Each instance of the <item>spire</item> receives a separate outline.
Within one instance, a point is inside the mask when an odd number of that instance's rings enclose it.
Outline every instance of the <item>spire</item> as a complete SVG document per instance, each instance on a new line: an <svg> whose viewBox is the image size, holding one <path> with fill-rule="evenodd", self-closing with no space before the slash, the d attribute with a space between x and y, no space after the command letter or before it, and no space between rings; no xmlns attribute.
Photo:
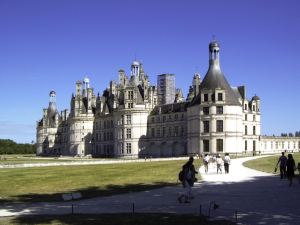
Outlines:
<svg viewBox="0 0 300 225"><path fill-rule="evenodd" d="M209 63L210 67L214 67L216 69L220 70L219 57L220 57L219 50L220 52L220 47L217 41L214 39L211 43L210 41L209 48Z"/></svg>

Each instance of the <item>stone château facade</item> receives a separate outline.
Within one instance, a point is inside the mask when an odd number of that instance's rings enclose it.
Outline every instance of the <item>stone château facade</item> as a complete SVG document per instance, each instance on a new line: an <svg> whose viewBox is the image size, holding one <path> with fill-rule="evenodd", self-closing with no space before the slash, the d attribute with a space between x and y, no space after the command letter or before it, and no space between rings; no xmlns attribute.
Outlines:
<svg viewBox="0 0 300 225"><path fill-rule="evenodd" d="M251 152L270 151L263 143L269 137L261 136L260 131L261 126L260 99L257 95L248 100L245 86L231 87L221 71L219 59L220 48L218 43L214 41L209 44L209 67L203 81L198 73L194 75L187 98L183 98L182 91L175 88L175 81L172 74L164 74L159 76L158 86L152 86L141 62L134 61L131 66L131 73L128 78L124 70L119 70L119 82L111 81L109 87L104 91L102 96L94 94L94 89L90 87L90 82L88 78L76 83L76 93L72 95L70 112L66 110L58 112L56 105L56 91L50 91L50 98L49 107L43 110L43 117L37 124L37 155L91 155L95 157L164 157L179 156L191 154L237 152ZM173 99L170 103L170 95L173 95ZM300 142L297 141L297 148L299 149Z"/></svg>

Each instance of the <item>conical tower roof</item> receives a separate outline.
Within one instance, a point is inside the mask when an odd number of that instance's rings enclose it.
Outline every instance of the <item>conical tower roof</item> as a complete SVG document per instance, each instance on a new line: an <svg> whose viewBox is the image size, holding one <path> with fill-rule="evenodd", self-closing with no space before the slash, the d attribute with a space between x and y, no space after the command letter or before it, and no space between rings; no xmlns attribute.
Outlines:
<svg viewBox="0 0 300 225"><path fill-rule="evenodd" d="M233 91L225 77L220 68L219 61L219 44L215 41L211 43L210 43L209 47L210 57L209 64L209 68L203 80L200 85L200 92L198 96L194 99L192 105L195 104L200 103L201 95L200 97L202 91L203 94L203 91L208 90L222 89L225 93L225 97L224 100L226 105L241 105L239 101L235 95Z"/></svg>

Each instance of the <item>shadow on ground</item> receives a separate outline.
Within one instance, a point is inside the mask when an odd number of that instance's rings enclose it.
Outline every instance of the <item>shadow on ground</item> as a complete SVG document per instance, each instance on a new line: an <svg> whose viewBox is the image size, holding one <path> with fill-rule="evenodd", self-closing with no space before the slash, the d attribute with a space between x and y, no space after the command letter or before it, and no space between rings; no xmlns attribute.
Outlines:
<svg viewBox="0 0 300 225"><path fill-rule="evenodd" d="M177 184L165 182L158 182L151 184L145 184L141 183L137 184L119 185L108 185L103 189L96 187L90 187L82 189L76 189L72 191L72 193L79 192L81 193L82 197L80 200L89 198L107 196L126 193L137 192L165 187L166 186L172 186ZM56 202L63 201L62 195L67 193L65 192L58 192L60 193L40 194L34 194L36 193L22 195L12 196L12 199L0 199L0 204L7 203L25 203L48 202Z"/></svg>
<svg viewBox="0 0 300 225"><path fill-rule="evenodd" d="M65 224L80 225L84 224L93 225L103 224L110 225L141 225L139 224L148 225L180 225L184 224L193 225L235 225L232 222L223 220L215 221L209 221L203 216L186 215L164 214L114 214L116 215L108 214L97 215L93 214L80 214L82 215L77 215L51 216L47 215L39 216L22 216L8 219L4 222L18 224L34 225L39 224Z"/></svg>

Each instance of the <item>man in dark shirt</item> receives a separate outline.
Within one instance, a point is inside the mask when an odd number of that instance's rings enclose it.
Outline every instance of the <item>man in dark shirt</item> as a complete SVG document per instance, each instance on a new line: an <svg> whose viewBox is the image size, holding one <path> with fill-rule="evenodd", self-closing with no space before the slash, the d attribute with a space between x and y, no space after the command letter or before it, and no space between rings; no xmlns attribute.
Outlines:
<svg viewBox="0 0 300 225"><path fill-rule="evenodd" d="M277 163L277 167L279 163L280 169L280 178L282 179L286 177L286 167L287 159L285 155L284 156L284 152L282 152L282 154L279 158Z"/></svg>

